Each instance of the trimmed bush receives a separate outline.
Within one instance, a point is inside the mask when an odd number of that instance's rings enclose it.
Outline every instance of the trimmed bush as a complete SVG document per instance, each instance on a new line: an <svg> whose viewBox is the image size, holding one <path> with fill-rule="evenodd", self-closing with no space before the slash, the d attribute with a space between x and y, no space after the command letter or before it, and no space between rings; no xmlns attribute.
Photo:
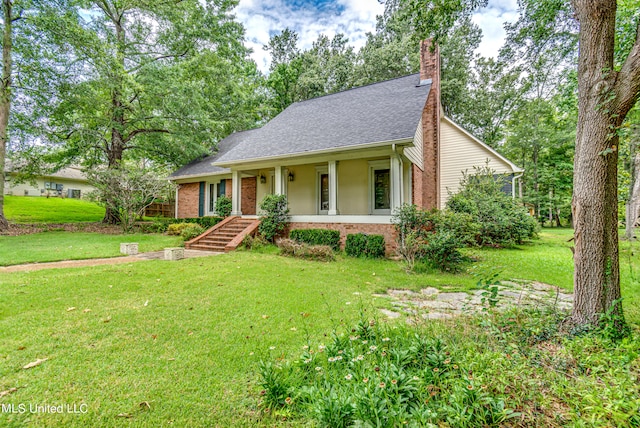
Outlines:
<svg viewBox="0 0 640 428"><path fill-rule="evenodd" d="M205 231L205 228L197 224L188 224L187 226L183 228L180 234L181 237L186 241L190 240L196 237L201 234Z"/></svg>
<svg viewBox="0 0 640 428"><path fill-rule="evenodd" d="M224 196L219 196L216 201L215 206L215 210L217 214L221 217L226 218L231 214L232 210L232 201L230 197Z"/></svg>
<svg viewBox="0 0 640 428"><path fill-rule="evenodd" d="M284 232L289 221L289 211L287 199L285 195L266 195L260 205L260 209L266 213L262 218L258 230L262 237L271 242L277 237Z"/></svg>
<svg viewBox="0 0 640 428"><path fill-rule="evenodd" d="M224 219L222 217L212 216L206 216L208 217L203 217L189 218L179 219L180 221L188 223L195 223L206 229L212 227Z"/></svg>
<svg viewBox="0 0 640 428"><path fill-rule="evenodd" d="M380 258L385 257L385 243L383 235L370 235L362 233L358 233L356 234L348 234L346 239L345 252L347 255L355 257Z"/></svg>
<svg viewBox="0 0 640 428"><path fill-rule="evenodd" d="M276 243L280 250L282 255L294 257L303 259L321 261L331 261L335 260L335 256L331 247L326 245L309 245L305 243L299 243L291 239L279 239Z"/></svg>
<svg viewBox="0 0 640 428"><path fill-rule="evenodd" d="M340 232L335 230L319 229L295 229L290 232L289 238L299 243L305 243L311 245L325 245L330 247L334 250L338 250L340 245Z"/></svg>
<svg viewBox="0 0 640 428"><path fill-rule="evenodd" d="M182 231L186 228L192 225L191 223L183 222L182 223L178 223L170 224L167 228L167 234L170 235L181 235Z"/></svg>

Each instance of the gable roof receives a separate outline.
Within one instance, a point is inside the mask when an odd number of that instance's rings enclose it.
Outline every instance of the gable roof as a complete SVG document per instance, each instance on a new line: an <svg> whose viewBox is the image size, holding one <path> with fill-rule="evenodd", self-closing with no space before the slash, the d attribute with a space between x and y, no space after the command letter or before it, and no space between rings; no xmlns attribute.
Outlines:
<svg viewBox="0 0 640 428"><path fill-rule="evenodd" d="M411 141L415 134L431 85L431 81L420 82L419 74L414 74L292 104L286 109L257 131L246 136L241 143L236 145L225 153L218 156L214 163L218 165L227 166L240 162L307 154L336 149L355 148L373 143L391 142L402 140Z"/></svg>
<svg viewBox="0 0 640 428"><path fill-rule="evenodd" d="M229 169L216 166L212 163L238 145L242 141L246 139L249 135L259 130L259 128L250 130L235 132L231 134L219 142L215 153L204 158L196 160L184 166L171 174L168 178L177 179L202 176L207 175L213 175L230 173Z"/></svg>

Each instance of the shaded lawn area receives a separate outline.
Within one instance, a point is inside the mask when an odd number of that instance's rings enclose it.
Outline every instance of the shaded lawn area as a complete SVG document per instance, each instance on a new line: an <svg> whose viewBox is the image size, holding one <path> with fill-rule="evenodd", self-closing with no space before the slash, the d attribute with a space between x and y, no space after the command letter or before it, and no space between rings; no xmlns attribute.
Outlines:
<svg viewBox="0 0 640 428"><path fill-rule="evenodd" d="M105 213L105 208L94 203L84 200L65 198L27 197L5 195L4 204L4 212L6 217L10 222L21 223L62 223L85 222L96 222L101 221Z"/></svg>
<svg viewBox="0 0 640 428"><path fill-rule="evenodd" d="M0 236L0 266L4 266L27 263L110 257L120 256L120 243L129 242L139 242L139 252L160 250L166 247L172 247L179 246L183 241L180 237L155 234L110 235L94 233L54 231L27 235L13 236Z"/></svg>

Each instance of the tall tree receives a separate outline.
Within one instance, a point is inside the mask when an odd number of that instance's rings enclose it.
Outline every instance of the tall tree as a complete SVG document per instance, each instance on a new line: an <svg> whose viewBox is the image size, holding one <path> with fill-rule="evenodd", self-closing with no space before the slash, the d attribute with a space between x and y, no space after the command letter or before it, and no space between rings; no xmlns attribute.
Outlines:
<svg viewBox="0 0 640 428"><path fill-rule="evenodd" d="M66 52L66 78L57 82L50 111L40 110L41 131L57 148L57 154L62 162L80 161L88 166L99 164L116 169L125 157L134 159L147 158L163 165L181 165L205 152L218 140L234 130L249 127L260 118L252 95L258 84L256 65L247 60L247 52L242 43L242 28L229 13L233 3L225 0L167 0L160 2L141 0L97 0L82 2L59 13L59 22L50 22L49 33L60 49ZM116 219L108 209L104 220L113 223Z"/></svg>
<svg viewBox="0 0 640 428"><path fill-rule="evenodd" d="M630 47L619 69L614 68L617 5L615 0L571 0L580 26L578 72L579 109L574 166L574 192L572 206L575 229L575 245L574 262L575 266L574 287L575 296L572 322L579 325L598 323L601 314L609 312L618 317L618 327L624 328L620 288L618 242L617 179L619 137L617 132L624 119L640 95L640 22L636 22L634 43Z"/></svg>
<svg viewBox="0 0 640 428"><path fill-rule="evenodd" d="M2 67L2 80L0 83L0 231L5 231L9 226L4 214L4 196L5 174L5 166L6 150L8 138L8 129L11 101L12 58L12 23L16 18L13 13L13 0L3 0L2 6L3 10Z"/></svg>

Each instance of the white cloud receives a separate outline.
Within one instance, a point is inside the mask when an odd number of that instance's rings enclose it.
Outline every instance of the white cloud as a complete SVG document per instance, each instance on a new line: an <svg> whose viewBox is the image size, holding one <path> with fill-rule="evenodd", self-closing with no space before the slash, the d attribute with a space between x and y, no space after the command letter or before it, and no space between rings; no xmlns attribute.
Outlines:
<svg viewBox="0 0 640 428"><path fill-rule="evenodd" d="M375 0L333 0L332 4L318 7L314 6L315 1L311 0L308 4L295 6L286 0L240 0L235 12L238 19L245 26L246 32L247 46L253 49L252 57L263 71L268 70L270 59L269 54L263 50L262 46L268 43L270 36L279 33L286 28L294 29L299 34L299 48L308 49L321 33L331 38L338 33L343 33L349 39L349 43L357 50L366 43L366 33L375 31L376 17L384 12L384 5ZM504 37L503 22L517 19L517 0L490 0L488 7L474 14L473 21L482 28L484 36L478 51L482 56L495 56L502 45Z"/></svg>

